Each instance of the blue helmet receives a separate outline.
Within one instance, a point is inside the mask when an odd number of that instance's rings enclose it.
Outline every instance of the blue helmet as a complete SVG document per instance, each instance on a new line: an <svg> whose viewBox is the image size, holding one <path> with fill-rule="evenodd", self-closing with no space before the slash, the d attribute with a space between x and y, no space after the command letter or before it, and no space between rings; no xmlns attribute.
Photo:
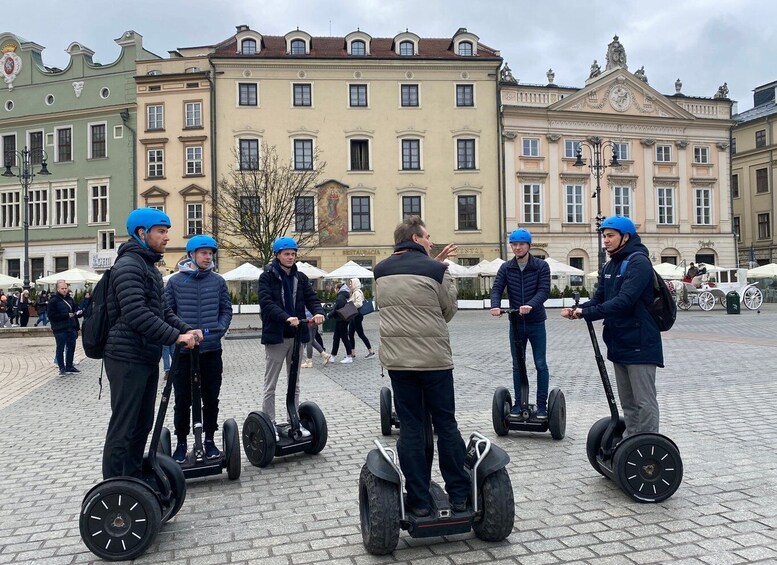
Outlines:
<svg viewBox="0 0 777 565"><path fill-rule="evenodd" d="M189 239L186 246L186 251L187 255L193 253L199 249L206 248L210 248L215 254L218 250L218 245L214 238L208 235L197 235Z"/></svg>
<svg viewBox="0 0 777 565"><path fill-rule="evenodd" d="M127 220L127 232L146 249L147 246L146 242L140 239L136 232L141 226L147 233L153 226L162 226L170 228L172 224L168 215L161 211L153 208L138 208L129 213Z"/></svg>
<svg viewBox="0 0 777 565"><path fill-rule="evenodd" d="M600 232L606 229L612 229L622 234L628 234L633 237L636 233L636 228L632 220L623 216L611 216L603 220L600 228Z"/></svg>
<svg viewBox="0 0 777 565"><path fill-rule="evenodd" d="M277 254L284 250L293 250L297 251L298 247L297 243L293 238L289 237L280 237L275 240L272 245L272 250L273 254Z"/></svg>
<svg viewBox="0 0 777 565"><path fill-rule="evenodd" d="M517 243L522 242L530 244L532 243L532 238L531 234L528 230L522 229L516 229L510 233L509 239L509 243Z"/></svg>

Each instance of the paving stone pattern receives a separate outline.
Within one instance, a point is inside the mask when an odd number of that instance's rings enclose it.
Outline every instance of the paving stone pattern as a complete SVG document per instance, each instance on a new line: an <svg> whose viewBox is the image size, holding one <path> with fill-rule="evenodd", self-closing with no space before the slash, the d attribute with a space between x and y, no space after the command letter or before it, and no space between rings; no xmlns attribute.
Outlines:
<svg viewBox="0 0 777 565"><path fill-rule="evenodd" d="M590 467L585 454L586 433L594 421L609 414L585 324L561 319L557 310L550 311L548 345L551 385L563 388L568 408L567 437L557 443L549 435L512 432L505 438L496 437L491 426L491 395L498 384L512 388L506 317L494 319L485 312L460 312L450 325L455 358L457 417L464 435L479 429L510 453L509 470L516 500L516 528L504 543L485 543L470 534L414 541L403 532L396 553L379 559L366 553L360 538L357 485L359 472L374 438L379 438L379 388L386 384L377 359L365 360L366 348L358 344L359 359L353 364L303 369L302 398L317 401L329 425L329 443L320 455L280 458L264 469L253 468L243 456L243 476L233 483L224 475L190 482L181 513L163 528L154 545L136 562L189 564L254 563L261 565L411 563L415 565L484 563L543 564L563 563L616 564L676 563L691 564L777 563L777 378L777 307L766 304L760 313L745 311L735 317L721 310L680 312L676 327L664 336L666 366L658 375L661 429L680 446L685 468L683 484L673 497L661 504L636 504ZM82 375L59 378L52 363L53 337L48 348L24 339L1 339L0 386L10 394L0 395L0 429L4 429L4 455L0 460L0 563L70 564L96 561L80 540L77 520L84 493L100 479L101 450L109 414L108 383L98 401L99 361L81 360ZM225 370L219 421L234 416L240 428L249 411L259 409L264 360L263 350L257 339L225 340ZM367 334L377 346L378 313L365 318ZM252 325L239 315L235 325ZM384 442L394 445L397 432Z"/></svg>

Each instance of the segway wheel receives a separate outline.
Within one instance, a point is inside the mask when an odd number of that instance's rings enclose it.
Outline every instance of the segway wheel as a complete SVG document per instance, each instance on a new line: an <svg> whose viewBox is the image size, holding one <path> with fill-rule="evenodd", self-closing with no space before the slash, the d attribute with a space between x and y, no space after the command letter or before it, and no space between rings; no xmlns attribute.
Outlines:
<svg viewBox="0 0 777 565"><path fill-rule="evenodd" d="M241 474L241 458L239 440L239 434L237 425L234 419L230 418L223 423L222 430L223 451L225 455L228 480L235 480L239 478Z"/></svg>
<svg viewBox="0 0 777 565"><path fill-rule="evenodd" d="M300 424L310 431L313 438L311 445L305 451L305 453L312 454L317 454L323 450L328 440L328 428L325 416L317 404L308 401L303 403L299 406Z"/></svg>
<svg viewBox="0 0 777 565"><path fill-rule="evenodd" d="M244 423L242 433L244 451L251 464L258 467L266 467L272 460L274 456L276 446L274 425L268 416L264 413L255 411L249 414Z"/></svg>
<svg viewBox="0 0 777 565"><path fill-rule="evenodd" d="M171 489L171 504L162 508L162 524L173 518L178 512L184 503L186 496L186 479L180 464L176 463L172 458L163 454L157 454L157 462L167 478ZM147 463L144 466L144 476L153 476ZM161 490L161 485L158 485L158 490ZM157 480L154 478L155 484Z"/></svg>
<svg viewBox="0 0 777 565"><path fill-rule="evenodd" d="M611 419L610 417L606 417L597 421L589 430L586 445L586 451L588 459L592 467L599 473L606 476L601 469L598 462L597 457L603 438L605 432ZM625 430L625 420L621 416L615 430L616 441L620 438Z"/></svg>
<svg viewBox="0 0 777 565"><path fill-rule="evenodd" d="M502 541L508 537L513 529L515 513L514 495L509 474L504 467L487 476L484 480L478 496L478 509L482 512L480 520L476 520L473 524L474 533L479 539L490 542Z"/></svg>
<svg viewBox="0 0 777 565"><path fill-rule="evenodd" d="M91 489L84 498L79 519L79 527L81 538L89 550L100 558L111 561L131 560L143 554L154 541L161 527L161 511L159 501L149 486L139 480L128 478L119 478L102 482Z"/></svg>
<svg viewBox="0 0 777 565"><path fill-rule="evenodd" d="M512 405L510 392L504 387L498 387L494 394L492 404L492 420L495 433L499 436L503 436L507 435L509 430L508 418Z"/></svg>
<svg viewBox="0 0 777 565"><path fill-rule="evenodd" d="M400 529L400 506L398 485L377 477L364 465L361 471L359 482L359 499L360 521L363 543L369 553L375 555L387 555L395 550L398 542Z"/></svg>
<svg viewBox="0 0 777 565"><path fill-rule="evenodd" d="M651 433L641 433L627 438L617 448L614 455L613 466L616 482L621 489L635 501L645 503L656 503L667 499L674 494L682 482L683 466L679 451L674 443L667 436Z"/></svg>
<svg viewBox="0 0 777 565"><path fill-rule="evenodd" d="M159 443L157 448L157 452L168 456L172 456L171 441L171 435L169 430L167 427L163 427L161 431Z"/></svg>
<svg viewBox="0 0 777 565"><path fill-rule="evenodd" d="M555 388L550 392L548 401L549 411L549 418L548 427L552 437L555 440L560 440L565 437L566 421L566 407L565 396L559 388Z"/></svg>
<svg viewBox="0 0 777 565"><path fill-rule="evenodd" d="M380 411L381 433L385 436L390 436L392 432L391 415L392 417L392 395L391 390L387 387L382 387L380 393Z"/></svg>

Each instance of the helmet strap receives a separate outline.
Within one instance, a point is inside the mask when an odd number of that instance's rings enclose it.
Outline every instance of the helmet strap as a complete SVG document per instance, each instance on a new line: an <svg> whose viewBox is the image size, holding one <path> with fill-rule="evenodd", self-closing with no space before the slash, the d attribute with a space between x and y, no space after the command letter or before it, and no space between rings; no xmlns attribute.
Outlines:
<svg viewBox="0 0 777 565"><path fill-rule="evenodd" d="M144 234L142 239L141 239L136 230L136 232L132 234L132 236L144 249L148 249L148 245L146 241L146 235L147 233L144 227Z"/></svg>

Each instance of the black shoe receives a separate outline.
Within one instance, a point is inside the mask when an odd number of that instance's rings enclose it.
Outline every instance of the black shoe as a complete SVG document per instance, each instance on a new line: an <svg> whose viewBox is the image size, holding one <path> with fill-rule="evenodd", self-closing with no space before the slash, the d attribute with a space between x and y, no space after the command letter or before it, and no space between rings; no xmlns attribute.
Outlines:
<svg viewBox="0 0 777 565"><path fill-rule="evenodd" d="M467 509L467 504L466 499L465 501L457 502L451 502L451 507L453 511L458 512L465 512Z"/></svg>
<svg viewBox="0 0 777 565"><path fill-rule="evenodd" d="M66 368L65 371L67 373L72 373L76 374L81 372L80 370L75 367L68 367L70 368Z"/></svg>
<svg viewBox="0 0 777 565"><path fill-rule="evenodd" d="M221 453L216 446L214 440L204 440L204 448L207 459L215 459L220 457Z"/></svg>
<svg viewBox="0 0 777 565"><path fill-rule="evenodd" d="M546 408L541 406L539 407L538 407L536 412L535 417L538 421L544 421L548 420L548 413Z"/></svg>
<svg viewBox="0 0 777 565"><path fill-rule="evenodd" d="M431 509L427 507L428 508L409 508L408 511L418 517L426 517L430 515L431 511Z"/></svg>

